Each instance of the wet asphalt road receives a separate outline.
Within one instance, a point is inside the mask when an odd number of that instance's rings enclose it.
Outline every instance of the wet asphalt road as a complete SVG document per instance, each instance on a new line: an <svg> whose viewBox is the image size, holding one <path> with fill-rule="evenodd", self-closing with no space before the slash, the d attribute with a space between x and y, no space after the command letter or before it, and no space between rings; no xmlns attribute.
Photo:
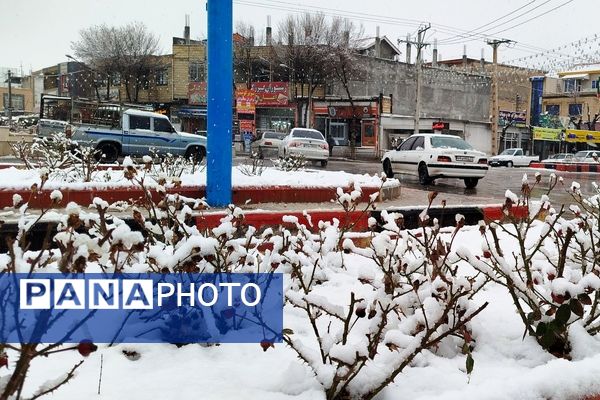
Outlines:
<svg viewBox="0 0 600 400"><path fill-rule="evenodd" d="M485 178L481 179L476 189L466 189L462 180L456 179L437 179L432 186L421 186L415 176L405 175L396 175L403 187L426 192L433 191L450 194L456 196L472 197L478 205L482 198L498 203L502 203L507 189L515 193L520 194L522 183L523 175L527 174L530 185L535 181L535 173L539 172L542 176L542 181L534 188L531 199L536 200L542 195L547 193L549 186L549 177L553 172L564 179L564 186L559 183L549 196L555 207L565 204L573 204L572 197L565 191L574 180L581 185L581 189L584 194L592 195L594 190L591 182L600 182L600 173L578 173L560 172L544 169L498 167L490 168ZM330 160L327 167L323 168L316 164L307 164L308 168L342 171L359 174L379 174L382 170L380 163L373 161ZM247 163L249 159L242 157L236 157L236 164ZM264 165L271 165L270 161L266 160Z"/></svg>

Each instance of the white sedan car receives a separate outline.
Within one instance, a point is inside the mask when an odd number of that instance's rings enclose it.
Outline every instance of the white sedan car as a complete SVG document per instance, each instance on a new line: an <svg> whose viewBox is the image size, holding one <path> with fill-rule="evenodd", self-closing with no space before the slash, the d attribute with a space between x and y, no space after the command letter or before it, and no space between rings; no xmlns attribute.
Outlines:
<svg viewBox="0 0 600 400"><path fill-rule="evenodd" d="M329 147L321 132L313 129L305 128L293 128L289 134L281 142L279 146L279 157L284 158L290 156L303 156L306 160L315 161L320 161L323 167L327 166L329 155Z"/></svg>
<svg viewBox="0 0 600 400"><path fill-rule="evenodd" d="M251 145L252 154L256 154L259 158L263 159L266 153L278 154L279 146L282 140L286 135L286 133L274 132L268 131L262 133L259 139L253 142Z"/></svg>
<svg viewBox="0 0 600 400"><path fill-rule="evenodd" d="M382 159L383 169L388 177L393 177L394 173L417 175L421 185L429 185L437 178L454 178L463 179L467 188L475 188L480 178L484 177L488 171L487 158L485 153L475 150L460 137L442 134L416 134L408 138L395 149L385 153Z"/></svg>

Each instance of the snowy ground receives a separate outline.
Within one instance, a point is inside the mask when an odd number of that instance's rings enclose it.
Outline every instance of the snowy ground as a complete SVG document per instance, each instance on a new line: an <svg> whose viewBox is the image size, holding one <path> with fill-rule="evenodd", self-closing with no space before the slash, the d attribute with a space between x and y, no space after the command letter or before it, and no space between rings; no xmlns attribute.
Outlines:
<svg viewBox="0 0 600 400"><path fill-rule="evenodd" d="M309 369L298 360L291 349L280 343L264 352L258 344L246 345L224 344L219 346L208 347L189 345L179 349L170 345L121 345L111 348L103 347L87 359L75 379L52 395L52 399L90 398L144 400L151 399L285 399L308 400L325 398L321 388ZM592 393L600 393L600 340L582 334L576 328L572 332L574 361L557 359L547 353L530 337L523 338L523 328L506 291L498 285L491 284L474 298L476 303L491 303L472 323L473 337L476 342L474 353L475 367L470 379L465 372L465 355L459 355L448 358L429 352L422 353L377 399L384 400L461 399L521 399L526 400L549 399L580 399ZM81 357L75 351L53 355L51 364L43 361L35 365L26 385L25 395L30 394L46 380L54 378L71 367ZM456 240L455 246L465 246L474 254L481 254L481 239L477 227L467 227ZM284 324L297 330L303 322L296 309L286 309ZM122 350L136 350L142 354L139 360L131 361L122 354ZM360 259L352 255L347 258L348 269L361 269ZM346 286L339 284L332 288L332 296L349 288L354 283L348 282ZM103 360L101 395L97 395L101 356ZM462 265L466 272L471 267Z"/></svg>
<svg viewBox="0 0 600 400"><path fill-rule="evenodd" d="M287 172L267 167L260 176L249 176L242 173L239 168L235 167L232 170L232 182L234 187L255 187L278 186L301 187L347 187L354 183L364 186L373 186L377 187L381 185L380 177L367 174L362 175L336 171L312 170L308 169L299 171ZM95 173L93 181L85 183L78 179L74 178L72 174L66 176L51 174L50 178L44 187L48 189L59 189L66 188L77 189L90 188L97 189L135 186L136 184L124 178L122 170L115 170L99 171ZM40 175L38 170L28 170L12 168L0 170L0 189L29 189L34 183L40 184ZM184 173L181 177L181 185L186 186L206 185L206 169L192 173ZM146 173L148 186L156 185L155 180L159 177L158 173ZM391 184L396 180L389 180L386 184Z"/></svg>

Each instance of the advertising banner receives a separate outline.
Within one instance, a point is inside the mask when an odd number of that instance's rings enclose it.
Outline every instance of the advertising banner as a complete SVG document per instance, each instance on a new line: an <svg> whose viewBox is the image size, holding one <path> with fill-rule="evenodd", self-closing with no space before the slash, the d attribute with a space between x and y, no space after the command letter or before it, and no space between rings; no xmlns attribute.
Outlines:
<svg viewBox="0 0 600 400"><path fill-rule="evenodd" d="M155 273L133 274L76 274L42 273L31 274L5 273L0 276L0 321L0 343L79 343L83 341L98 343L259 343L267 338L271 342L280 342L283 328L283 279L281 274L205 274L181 273L161 274Z"/></svg>
<svg viewBox="0 0 600 400"><path fill-rule="evenodd" d="M581 142L596 143L600 143L600 131L579 130L569 129L566 132L566 136L565 140L568 142Z"/></svg>
<svg viewBox="0 0 600 400"><path fill-rule="evenodd" d="M257 106L287 106L289 102L289 84L286 82L256 82L252 84L252 90L256 96Z"/></svg>
<svg viewBox="0 0 600 400"><path fill-rule="evenodd" d="M192 105L206 104L207 100L207 82L190 82L188 86L188 103Z"/></svg>
<svg viewBox="0 0 600 400"><path fill-rule="evenodd" d="M557 141L561 141L561 136L562 130L560 129L545 128L539 127L533 127L533 140Z"/></svg>
<svg viewBox="0 0 600 400"><path fill-rule="evenodd" d="M242 113L247 114L254 114L256 110L256 96L252 90L244 89L236 89L236 110L238 114Z"/></svg>

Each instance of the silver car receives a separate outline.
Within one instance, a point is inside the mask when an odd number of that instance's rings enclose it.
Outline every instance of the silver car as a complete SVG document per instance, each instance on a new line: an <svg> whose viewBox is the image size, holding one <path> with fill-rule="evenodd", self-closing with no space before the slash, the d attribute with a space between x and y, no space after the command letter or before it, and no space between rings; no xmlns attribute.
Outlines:
<svg viewBox="0 0 600 400"><path fill-rule="evenodd" d="M582 151L578 151L575 155L573 159L574 162L587 163L596 163L598 162L598 158L600 155L600 151L589 150L586 150Z"/></svg>
<svg viewBox="0 0 600 400"><path fill-rule="evenodd" d="M279 150L279 146L282 140L287 134L278 132L267 131L262 133L259 139L254 141L251 146L251 150L252 154L262 159L266 155L270 154L277 155Z"/></svg>
<svg viewBox="0 0 600 400"><path fill-rule="evenodd" d="M314 129L304 128L293 128L291 132L281 142L279 146L279 157L284 158L290 156L303 156L306 160L315 161L319 161L324 168L327 165L329 156L329 147L321 132Z"/></svg>

